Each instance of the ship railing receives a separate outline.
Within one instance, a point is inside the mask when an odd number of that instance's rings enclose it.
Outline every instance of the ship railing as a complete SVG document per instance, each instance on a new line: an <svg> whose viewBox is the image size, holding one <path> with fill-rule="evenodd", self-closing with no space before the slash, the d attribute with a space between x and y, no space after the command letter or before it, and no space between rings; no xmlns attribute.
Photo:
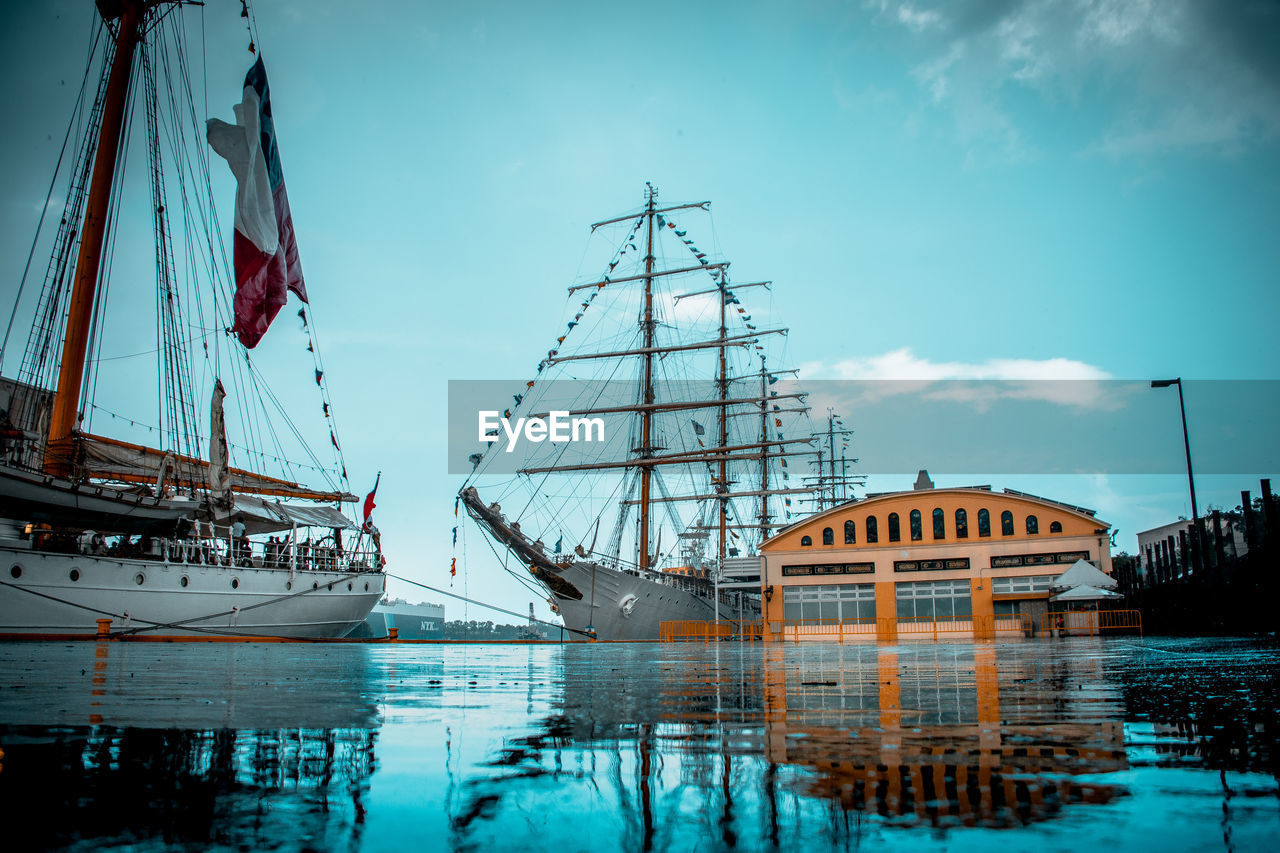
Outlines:
<svg viewBox="0 0 1280 853"><path fill-rule="evenodd" d="M112 559L138 559L168 562L296 571L369 572L380 570L381 556L366 537L358 537L350 547L340 547L330 538L314 542L310 540L295 542L287 538L256 541L245 538L234 540L228 527L201 522L193 525L190 535L182 538L120 535L105 536L90 530L76 532L35 530L30 533L34 550L58 553L76 553Z"/></svg>

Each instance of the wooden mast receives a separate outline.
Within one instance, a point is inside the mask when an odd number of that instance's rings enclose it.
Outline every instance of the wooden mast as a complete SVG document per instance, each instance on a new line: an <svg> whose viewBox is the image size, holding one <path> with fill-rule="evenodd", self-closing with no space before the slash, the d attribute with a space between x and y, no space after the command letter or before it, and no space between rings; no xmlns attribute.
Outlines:
<svg viewBox="0 0 1280 853"><path fill-rule="evenodd" d="M644 336L643 371L643 402L646 406L641 413L641 436L640 453L642 460L652 456L651 437L652 410L647 407L655 402L652 378L654 335L653 300L654 244L654 220L656 205L656 192L651 184L647 184L646 227L646 243L643 322ZM641 488L639 518L639 546L638 565L642 572L650 568L649 537L649 509L652 467L644 464L641 468Z"/></svg>
<svg viewBox="0 0 1280 853"><path fill-rule="evenodd" d="M119 0L118 4L98 3L104 18L118 9L119 24L98 137L92 178L87 202L52 411L44 466L47 473L63 477L71 474L72 462L67 441L78 426L79 406L90 330L104 242L109 223L111 195L135 49L140 38L144 5L142 0Z"/></svg>

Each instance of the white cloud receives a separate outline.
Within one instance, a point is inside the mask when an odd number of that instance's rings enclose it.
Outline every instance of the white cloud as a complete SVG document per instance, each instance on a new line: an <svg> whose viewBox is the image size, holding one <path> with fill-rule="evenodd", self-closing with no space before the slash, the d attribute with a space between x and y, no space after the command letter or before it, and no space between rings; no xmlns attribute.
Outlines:
<svg viewBox="0 0 1280 853"><path fill-rule="evenodd" d="M916 395L922 399L949 401L968 404L984 412L997 400L1010 399L1047 402L1070 407L1097 409L1114 409L1122 406L1129 387L1111 380L1110 374L1096 366L1068 358L1032 359L990 359L979 362L937 362L915 355L910 348L901 348L878 355L829 363L811 362L801 366L800 375L806 380L834 379L855 382L855 398L843 400L842 405L847 406L852 402L866 403L893 396Z"/></svg>
<svg viewBox="0 0 1280 853"><path fill-rule="evenodd" d="M1029 88L1052 104L1073 104L1071 119L1095 124L1084 153L1127 158L1172 150L1200 150L1230 154L1248 145L1273 143L1280 134L1280 64L1273 46L1280 33L1280 16L1263 4L1196 3L1191 0L1081 0L1072 4L1050 0L961 0L926 9L925 4L879 0L870 4L881 23L904 29L925 53L910 73L934 104L950 113L957 141L969 148L969 159L994 146L1002 157L1025 158L1035 148L1030 129L1019 125L1017 100Z"/></svg>
<svg viewBox="0 0 1280 853"><path fill-rule="evenodd" d="M1105 370L1087 363L1067 358L1033 359L990 359L980 362L937 362L915 355L910 348L904 347L875 356L847 359L832 363L812 362L802 366L802 375L811 379L908 380L924 380L928 381L965 379L972 380L1097 380L1111 378Z"/></svg>

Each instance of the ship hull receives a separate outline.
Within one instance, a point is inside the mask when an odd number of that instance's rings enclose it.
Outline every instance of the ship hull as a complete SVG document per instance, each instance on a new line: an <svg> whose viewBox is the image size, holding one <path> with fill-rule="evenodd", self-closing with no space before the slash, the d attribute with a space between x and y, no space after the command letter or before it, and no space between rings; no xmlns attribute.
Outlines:
<svg viewBox="0 0 1280 853"><path fill-rule="evenodd" d="M89 635L98 633L97 620L111 618L111 631L133 631L164 636L263 636L314 639L341 638L363 622L384 593L385 576L379 572L295 571L134 559L118 559L77 554L50 553L0 545L0 636Z"/></svg>
<svg viewBox="0 0 1280 853"><path fill-rule="evenodd" d="M589 639L578 632L594 631L596 639L604 641L651 641L660 639L660 624L666 621L688 620L709 621L717 618L711 599L690 590L586 562L576 562L559 570L558 574L583 594L581 600L551 594L567 629L575 631L573 639ZM719 619L737 618L736 611L721 603Z"/></svg>

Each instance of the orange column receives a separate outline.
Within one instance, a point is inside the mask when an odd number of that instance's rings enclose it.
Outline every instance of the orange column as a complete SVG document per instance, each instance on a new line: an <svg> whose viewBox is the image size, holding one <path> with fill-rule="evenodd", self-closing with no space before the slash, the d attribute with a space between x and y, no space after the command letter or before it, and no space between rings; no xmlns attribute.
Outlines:
<svg viewBox="0 0 1280 853"><path fill-rule="evenodd" d="M981 752L979 763L983 766L996 767L1000 765L1000 752L1002 744L998 674L995 649L992 645L975 648L975 675L977 700L978 739Z"/></svg>
<svg viewBox="0 0 1280 853"><path fill-rule="evenodd" d="M897 611L895 589L895 583L891 581L875 583L875 593L877 640L883 642L892 642L897 640Z"/></svg>
<svg viewBox="0 0 1280 853"><path fill-rule="evenodd" d="M990 578L971 578L971 594L974 635L974 640L987 640L994 639L994 605Z"/></svg>
<svg viewBox="0 0 1280 853"><path fill-rule="evenodd" d="M882 648L877 650L877 661L881 738L881 762L894 770L901 762L901 692L898 655L896 650Z"/></svg>

